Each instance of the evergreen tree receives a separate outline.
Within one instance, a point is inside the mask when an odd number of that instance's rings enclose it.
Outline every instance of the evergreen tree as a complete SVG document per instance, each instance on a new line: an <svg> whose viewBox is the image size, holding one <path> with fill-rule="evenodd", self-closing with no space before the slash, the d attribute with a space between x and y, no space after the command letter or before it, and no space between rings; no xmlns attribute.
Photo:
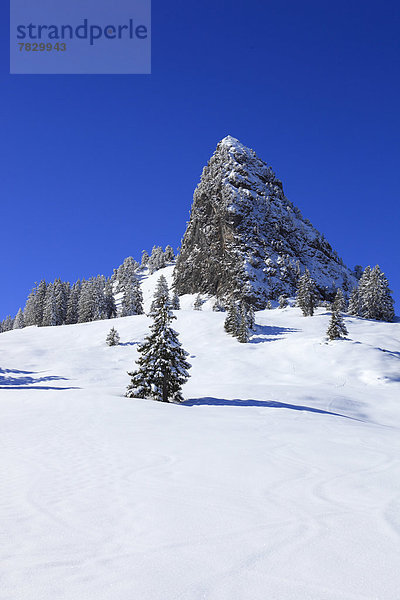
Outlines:
<svg viewBox="0 0 400 600"><path fill-rule="evenodd" d="M174 254L173 248L169 245L167 245L164 252L164 258L166 263L173 261L175 257Z"/></svg>
<svg viewBox="0 0 400 600"><path fill-rule="evenodd" d="M62 282L60 278L59 278L54 281L53 287L55 299L56 307L56 325L61 325L65 322L67 311L68 298L70 291L70 285Z"/></svg>
<svg viewBox="0 0 400 600"><path fill-rule="evenodd" d="M378 264L372 270L367 266L359 283L360 315L364 318L390 322L394 321L394 303L388 281Z"/></svg>
<svg viewBox="0 0 400 600"><path fill-rule="evenodd" d="M193 306L194 310L199 311L203 310L202 309L203 301L200 294L198 294L196 298Z"/></svg>
<svg viewBox="0 0 400 600"><path fill-rule="evenodd" d="M105 283L104 293L105 301L105 309L106 317L104 318L110 319L115 318L117 314L117 311L113 291L113 285L111 279L108 279Z"/></svg>
<svg viewBox="0 0 400 600"><path fill-rule="evenodd" d="M307 268L301 277L300 277L298 286L297 295L297 304L301 309L304 316L313 316L316 307L318 302L317 293L315 283L312 279Z"/></svg>
<svg viewBox="0 0 400 600"><path fill-rule="evenodd" d="M344 312L346 309L346 301L342 292L341 288L338 288L336 293L335 298L332 304L332 310L336 312Z"/></svg>
<svg viewBox="0 0 400 600"><path fill-rule="evenodd" d="M20 329L25 327L24 318L23 312L21 308L18 311L13 323L13 329Z"/></svg>
<svg viewBox="0 0 400 600"><path fill-rule="evenodd" d="M152 313L153 323L150 328L151 332L140 346L138 351L140 355L136 363L139 367L136 371L128 373L131 378L131 382L127 389L126 396L130 398L145 398L149 397L155 400L166 402L182 402L181 386L189 379L188 370L190 366L186 359L187 353L183 349L178 339L178 335L170 326L171 321L176 318L171 311L171 306L168 294L164 290L155 300Z"/></svg>
<svg viewBox="0 0 400 600"><path fill-rule="evenodd" d="M360 306L359 293L358 288L354 288L351 293L350 295L348 308L348 312L349 314L354 316L358 316L360 312Z"/></svg>
<svg viewBox="0 0 400 600"><path fill-rule="evenodd" d="M225 312L225 307L223 303L220 299L217 298L212 308L213 311L216 312Z"/></svg>
<svg viewBox="0 0 400 600"><path fill-rule="evenodd" d="M143 250L142 253L141 263L141 267L142 269L147 267L148 265L149 260L149 256L146 250Z"/></svg>
<svg viewBox="0 0 400 600"><path fill-rule="evenodd" d="M238 330L237 334L237 338L240 343L247 343L250 337L249 332L248 318L248 314L245 303L241 303L240 312L240 321Z"/></svg>
<svg viewBox="0 0 400 600"><path fill-rule="evenodd" d="M286 296L284 295L280 295L278 299L279 305L279 309L283 309L287 307L288 305L288 301Z"/></svg>
<svg viewBox="0 0 400 600"><path fill-rule="evenodd" d="M329 340L339 339L348 335L348 333L342 316L340 312L333 309L330 323L327 332L327 336Z"/></svg>
<svg viewBox="0 0 400 600"><path fill-rule="evenodd" d="M76 324L78 321L78 307L81 289L81 284L80 279L72 285L67 305L67 310L65 322L67 324Z"/></svg>
<svg viewBox="0 0 400 600"><path fill-rule="evenodd" d="M169 290L167 281L164 275L161 275L158 279L154 293L153 300L150 307L150 316L156 309L156 307L161 298L168 298L168 302L170 300L169 295Z"/></svg>
<svg viewBox="0 0 400 600"><path fill-rule="evenodd" d="M171 301L171 306L173 310L180 310L180 300L178 295L175 291L174 293Z"/></svg>
<svg viewBox="0 0 400 600"><path fill-rule="evenodd" d="M143 297L139 282L137 279L133 279L130 285L126 285L122 301L122 309L121 316L129 316L143 314Z"/></svg>
<svg viewBox="0 0 400 600"><path fill-rule="evenodd" d="M148 262L148 266L151 274L152 274L158 270L165 267L165 260L164 253L161 247L153 246L152 252Z"/></svg>
<svg viewBox="0 0 400 600"><path fill-rule="evenodd" d="M119 345L120 339L120 337L117 331L114 327L112 327L106 338L106 342L108 346L114 346Z"/></svg>
<svg viewBox="0 0 400 600"><path fill-rule="evenodd" d="M57 326L57 305L54 284L50 283L47 287L43 315L42 326Z"/></svg>
<svg viewBox="0 0 400 600"><path fill-rule="evenodd" d="M37 290L35 287L29 294L25 305L24 312L24 317L25 325L28 326L36 325L35 313L35 309L36 295Z"/></svg>
<svg viewBox="0 0 400 600"><path fill-rule="evenodd" d="M13 329L14 319L10 316L12 315L9 315L3 320L2 325L2 331L4 332L9 331Z"/></svg>
<svg viewBox="0 0 400 600"><path fill-rule="evenodd" d="M93 300L92 298L93 294L93 279L92 277L89 281L84 280L82 281L78 304L78 323L90 322L94 319Z"/></svg>
<svg viewBox="0 0 400 600"><path fill-rule="evenodd" d="M231 299L228 309L224 324L224 328L226 332L234 336L238 335L241 319L239 310L237 304Z"/></svg>
<svg viewBox="0 0 400 600"><path fill-rule="evenodd" d="M270 300L268 300L266 305L266 309L271 310L272 308L272 304Z"/></svg>

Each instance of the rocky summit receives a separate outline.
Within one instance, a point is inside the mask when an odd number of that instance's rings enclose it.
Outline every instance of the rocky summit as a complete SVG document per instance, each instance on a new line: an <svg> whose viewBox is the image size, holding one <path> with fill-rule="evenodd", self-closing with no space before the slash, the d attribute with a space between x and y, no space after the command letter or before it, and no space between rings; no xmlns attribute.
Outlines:
<svg viewBox="0 0 400 600"><path fill-rule="evenodd" d="M257 157L256 153L231 136L227 136L219 143L215 152L203 170L201 180L194 193L190 219L182 243L174 274L174 284L178 294L193 293L211 294L223 299L241 297L262 309L269 299L276 299L282 294L292 296L295 292L298 279L307 267L315 282L322 299L331 299L337 288L341 287L345 293L357 284L354 273L346 267L341 259L328 242L284 195L282 183L275 175L271 167Z"/></svg>

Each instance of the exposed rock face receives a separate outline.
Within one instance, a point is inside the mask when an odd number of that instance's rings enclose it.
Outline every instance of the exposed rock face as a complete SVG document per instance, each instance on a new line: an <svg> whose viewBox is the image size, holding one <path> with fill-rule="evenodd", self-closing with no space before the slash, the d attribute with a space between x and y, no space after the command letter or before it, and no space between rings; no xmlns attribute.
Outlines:
<svg viewBox="0 0 400 600"><path fill-rule="evenodd" d="M176 289L179 294L192 293L207 293L221 297L243 296L260 308L264 307L268 299L277 299L280 294L294 295L298 277L308 268L323 298L330 298L337 288L350 289L356 282L354 275L344 264L325 239L284 195L282 184L269 166L257 157L254 151L244 146L229 135L218 144L216 151L203 171L201 180L195 191L189 224L184 236L174 275Z"/></svg>

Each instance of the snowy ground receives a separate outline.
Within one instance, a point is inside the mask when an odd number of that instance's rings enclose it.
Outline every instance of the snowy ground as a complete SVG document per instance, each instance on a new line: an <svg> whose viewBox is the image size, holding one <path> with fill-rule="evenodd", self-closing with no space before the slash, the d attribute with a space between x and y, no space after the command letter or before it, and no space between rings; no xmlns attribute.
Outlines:
<svg viewBox="0 0 400 600"><path fill-rule="evenodd" d="M104 344L111 322L14 331L0 335L1 473L0 498L1 539L0 552L0 600L313 600L360 599L399 600L400 590L400 323L386 324L346 318L350 340L324 344L323 337L330 317L321 309L314 318L303 318L295 308L257 312L258 329L250 344L242 345L223 332L223 313L190 311L191 298L184 299L174 326L191 357L192 376L184 390L187 401L182 407L122 397L136 354L135 345L145 336L150 320L144 316L113 320L123 345L111 349ZM154 276L142 283L147 296L154 285Z"/></svg>

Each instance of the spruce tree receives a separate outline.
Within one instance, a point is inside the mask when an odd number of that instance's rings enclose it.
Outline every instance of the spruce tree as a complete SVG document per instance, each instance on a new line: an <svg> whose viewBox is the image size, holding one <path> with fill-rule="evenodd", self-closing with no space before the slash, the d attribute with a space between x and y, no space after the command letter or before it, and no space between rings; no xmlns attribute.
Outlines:
<svg viewBox="0 0 400 600"><path fill-rule="evenodd" d="M225 307L223 303L220 299L217 298L212 308L213 311L216 312L225 312Z"/></svg>
<svg viewBox="0 0 400 600"><path fill-rule="evenodd" d="M297 304L301 309L304 316L313 316L316 307L318 303L317 291L316 288L315 283L311 277L307 268L304 273L299 280L297 292Z"/></svg>
<svg viewBox="0 0 400 600"><path fill-rule="evenodd" d="M114 346L119 345L120 339L120 337L117 331L113 326L106 337L106 342L108 346Z"/></svg>
<svg viewBox="0 0 400 600"><path fill-rule="evenodd" d="M140 285L138 280L135 277L130 284L126 283L125 286L122 302L122 309L121 316L129 316L143 314L143 297Z"/></svg>
<svg viewBox="0 0 400 600"><path fill-rule="evenodd" d="M178 294L175 291L172 297L171 304L173 310L180 310L180 302Z"/></svg>
<svg viewBox="0 0 400 600"><path fill-rule="evenodd" d="M24 317L22 309L20 308L18 311L13 323L13 329L21 329L25 327Z"/></svg>
<svg viewBox="0 0 400 600"><path fill-rule="evenodd" d="M327 332L327 336L329 340L333 340L342 338L348 335L348 332L345 325L342 314L337 310L332 310L331 320Z"/></svg>
<svg viewBox="0 0 400 600"><path fill-rule="evenodd" d="M161 247L153 246L152 252L148 262L148 266L151 274L152 274L158 270L165 267L165 258L164 253Z"/></svg>
<svg viewBox="0 0 400 600"><path fill-rule="evenodd" d="M143 250L142 253L141 263L141 267L142 269L147 267L148 265L149 260L149 256L146 250Z"/></svg>
<svg viewBox="0 0 400 600"><path fill-rule="evenodd" d="M174 254L173 248L169 245L167 245L164 252L164 259L166 263L173 261L175 257Z"/></svg>
<svg viewBox="0 0 400 600"><path fill-rule="evenodd" d="M150 307L150 315L155 310L157 305L161 298L168 298L170 301L169 294L169 290L167 281L164 275L161 275L158 279L154 293L153 300Z"/></svg>
<svg viewBox="0 0 400 600"><path fill-rule="evenodd" d="M67 310L65 322L67 324L76 324L78 321L78 308L79 300L81 289L81 283L79 280L72 285L70 294L67 305Z"/></svg>
<svg viewBox="0 0 400 600"><path fill-rule="evenodd" d="M113 291L113 285L111 279L107 279L105 283L104 293L105 303L105 308L106 318L109 319L115 318L117 314L117 311Z"/></svg>
<svg viewBox="0 0 400 600"><path fill-rule="evenodd" d="M346 301L342 292L341 288L338 288L336 293L335 298L332 304L332 310L336 312L344 312L346 309Z"/></svg>
<svg viewBox="0 0 400 600"><path fill-rule="evenodd" d="M266 309L271 310L272 308L272 304L270 300L268 300L266 305Z"/></svg>
<svg viewBox="0 0 400 600"><path fill-rule="evenodd" d="M394 321L394 303L388 281L378 264L371 270L369 266L365 270L359 284L360 314L364 318L390 322Z"/></svg>
<svg viewBox="0 0 400 600"><path fill-rule="evenodd" d="M231 300L228 307L227 315L225 319L224 326L225 331L231 335L236 336L238 335L240 323L240 313L237 304L232 300Z"/></svg>
<svg viewBox="0 0 400 600"><path fill-rule="evenodd" d="M200 294L198 294L196 298L193 306L194 310L199 311L203 310L202 309L203 301Z"/></svg>
<svg viewBox="0 0 400 600"><path fill-rule="evenodd" d="M350 295L348 307L348 314L355 316L358 316L360 312L360 306L359 293L358 288L354 288L351 293Z"/></svg>
<svg viewBox="0 0 400 600"><path fill-rule="evenodd" d="M249 332L249 327L248 314L245 303L241 303L240 312L240 321L237 334L237 338L240 343L247 343L250 337Z"/></svg>
<svg viewBox="0 0 400 600"><path fill-rule="evenodd" d="M279 305L279 309L283 309L287 307L288 305L288 301L286 296L284 295L280 295L278 299Z"/></svg>
<svg viewBox="0 0 400 600"><path fill-rule="evenodd" d="M128 373L131 378L131 382L126 391L126 396L130 398L151 398L158 401L167 402L179 402L183 401L181 390L182 386L189 377L188 370L190 366L186 359L188 353L184 351L178 339L178 334L170 326L171 321L176 318L171 311L171 306L168 294L164 291L155 300L151 314L153 322L150 328L150 333L138 349L140 355L136 363L139 369Z"/></svg>

